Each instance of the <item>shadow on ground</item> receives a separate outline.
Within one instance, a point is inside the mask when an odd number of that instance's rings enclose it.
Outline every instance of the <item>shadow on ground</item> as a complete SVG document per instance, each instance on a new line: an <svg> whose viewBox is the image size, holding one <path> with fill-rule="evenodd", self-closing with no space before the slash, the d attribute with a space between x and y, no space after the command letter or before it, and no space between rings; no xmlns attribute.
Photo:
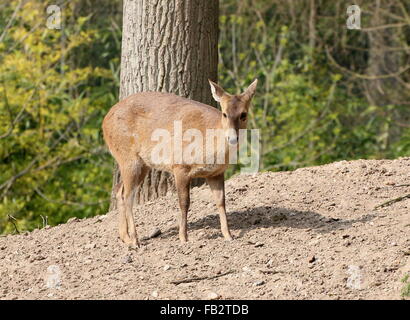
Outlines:
<svg viewBox="0 0 410 320"><path fill-rule="evenodd" d="M374 218L374 214L368 214L355 219L338 219L326 217L316 212L310 211L301 211L293 209L269 206L262 206L241 211L235 211L228 214L228 221L231 230L241 230L239 238L243 237L248 231L259 228L286 227L300 229L311 229L321 233L328 233L336 230L347 229L356 223L362 223L370 221ZM219 214L211 214L207 216L192 222L188 223L188 230L209 229L220 229ZM162 238L178 235L178 227L173 227L163 232Z"/></svg>

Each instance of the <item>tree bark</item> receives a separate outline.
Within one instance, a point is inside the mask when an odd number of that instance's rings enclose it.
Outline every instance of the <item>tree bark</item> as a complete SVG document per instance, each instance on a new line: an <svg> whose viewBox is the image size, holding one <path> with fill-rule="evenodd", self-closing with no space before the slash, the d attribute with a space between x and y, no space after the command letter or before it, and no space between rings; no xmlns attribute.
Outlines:
<svg viewBox="0 0 410 320"><path fill-rule="evenodd" d="M136 92L149 91L169 92L211 105L215 105L209 86L208 79L217 81L218 49L218 21L219 5L218 0L124 0L123 13L123 24L121 66L120 100ZM163 195L175 188L172 176L168 173L155 170L151 170L144 181L143 185L137 191L136 202L140 203ZM116 165L113 177L113 187L120 181L120 175ZM111 209L115 208L115 198L112 194ZM192 185L198 185L202 181L196 181Z"/></svg>
<svg viewBox="0 0 410 320"><path fill-rule="evenodd" d="M404 50L390 50L393 48L400 48L402 45L401 33L404 31L400 28L391 28L387 29L381 28L368 32L369 52L367 74L378 77L397 73L405 64L405 57ZM409 96L406 88L402 86L401 75L369 80L364 83L366 96L370 104L379 106L400 105L401 101L408 101ZM401 136L401 128L390 124L392 120L398 121L406 116L398 107L392 110L385 109L386 121L381 129L380 136L383 150L388 150L391 142L396 138ZM383 8L387 12L396 12L395 1L381 3L381 0L376 0L372 8L371 27L378 27L396 23L396 21L382 11Z"/></svg>

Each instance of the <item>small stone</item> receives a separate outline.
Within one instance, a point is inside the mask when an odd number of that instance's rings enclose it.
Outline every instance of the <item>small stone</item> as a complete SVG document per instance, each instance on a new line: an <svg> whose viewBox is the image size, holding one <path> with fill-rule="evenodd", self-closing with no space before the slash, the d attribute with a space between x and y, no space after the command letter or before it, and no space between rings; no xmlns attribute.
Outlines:
<svg viewBox="0 0 410 320"><path fill-rule="evenodd" d="M148 235L142 238L142 240L147 240L158 237L162 233L160 229L158 228L154 228Z"/></svg>
<svg viewBox="0 0 410 320"><path fill-rule="evenodd" d="M167 271L171 269L171 266L169 265L165 265L163 268L164 271Z"/></svg>
<svg viewBox="0 0 410 320"><path fill-rule="evenodd" d="M39 256L35 256L34 259L35 261L39 261L44 260L47 258L41 255L37 255Z"/></svg>
<svg viewBox="0 0 410 320"><path fill-rule="evenodd" d="M261 280L258 280L254 282L253 285L256 286L261 286L265 284L265 281Z"/></svg>
<svg viewBox="0 0 410 320"><path fill-rule="evenodd" d="M86 245L85 244L85 249L92 249L96 248L96 244L95 243L91 243Z"/></svg>
<svg viewBox="0 0 410 320"><path fill-rule="evenodd" d="M99 217L98 215L96 222L101 222L105 220L106 219L106 215L100 215Z"/></svg>
<svg viewBox="0 0 410 320"><path fill-rule="evenodd" d="M210 293L209 291L206 295L206 299L209 300L216 300L220 298L221 297L218 293L210 291Z"/></svg>
<svg viewBox="0 0 410 320"><path fill-rule="evenodd" d="M198 237L201 238L205 237L206 233L205 235L205 232L201 231L198 233Z"/></svg>
<svg viewBox="0 0 410 320"><path fill-rule="evenodd" d="M157 298L159 295L157 290L156 290L154 291L153 291L151 295L155 298Z"/></svg>
<svg viewBox="0 0 410 320"><path fill-rule="evenodd" d="M247 266L246 266L241 269L245 272L251 272L251 269Z"/></svg>
<svg viewBox="0 0 410 320"><path fill-rule="evenodd" d="M316 261L316 257L314 256L313 256L307 261L310 263L312 263Z"/></svg>
<svg viewBox="0 0 410 320"><path fill-rule="evenodd" d="M255 245L256 248L261 247L265 246L263 245L265 244L261 242L257 242Z"/></svg>
<svg viewBox="0 0 410 320"><path fill-rule="evenodd" d="M70 218L67 222L68 223L76 222L80 220L76 217L74 217Z"/></svg>
<svg viewBox="0 0 410 320"><path fill-rule="evenodd" d="M342 235L342 239L345 239L350 237L351 236L347 234L343 234L345 235Z"/></svg>
<svg viewBox="0 0 410 320"><path fill-rule="evenodd" d="M124 256L122 260L122 263L127 264L125 263L130 263L134 260L132 260L132 256L128 254L129 255Z"/></svg>
<svg viewBox="0 0 410 320"><path fill-rule="evenodd" d="M155 228L154 231L153 229L149 235L149 238L154 238L159 236L160 234L161 236L161 230L159 228Z"/></svg>

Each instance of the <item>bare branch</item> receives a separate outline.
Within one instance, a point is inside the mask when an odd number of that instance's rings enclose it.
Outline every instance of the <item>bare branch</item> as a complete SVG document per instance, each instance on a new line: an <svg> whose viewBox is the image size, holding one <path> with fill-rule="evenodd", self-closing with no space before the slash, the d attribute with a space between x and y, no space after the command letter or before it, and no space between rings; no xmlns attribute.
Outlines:
<svg viewBox="0 0 410 320"><path fill-rule="evenodd" d="M10 221L13 225L15 229L15 232L19 234L20 234L20 233L15 222L17 221L17 219L9 214L7 215L8 217L9 223Z"/></svg>
<svg viewBox="0 0 410 320"><path fill-rule="evenodd" d="M40 157L41 156L37 156L34 160L32 160L26 168L22 170L17 174L8 179L7 181L0 185L0 190L3 189L4 189L2 193L2 198L6 194L16 180L20 178L22 176L29 172L34 165L38 160Z"/></svg>
<svg viewBox="0 0 410 320"><path fill-rule="evenodd" d="M391 28L398 28L402 27L407 26L410 24L408 23L397 23L393 24L388 24L384 25L376 26L365 28L361 28L361 31L368 32L369 32L386 29Z"/></svg>
<svg viewBox="0 0 410 320"><path fill-rule="evenodd" d="M45 217L42 215L40 215L42 219L43 224L43 228L45 228L48 224L48 216L45 216Z"/></svg>
<svg viewBox="0 0 410 320"><path fill-rule="evenodd" d="M365 75L357 73L346 68L338 64L330 53L328 47L326 47L326 50L327 56L333 65L335 66L346 73L350 74L350 75L360 79L374 80L381 79L385 79L389 78L396 77L404 73L410 69L410 65L409 64L402 68L401 67L399 71L393 73L381 75Z"/></svg>
<svg viewBox="0 0 410 320"><path fill-rule="evenodd" d="M391 205L397 202L399 202L406 199L410 198L410 194L406 194L408 195L401 196L394 199L388 201L376 206L374 209L376 209L386 207Z"/></svg>
<svg viewBox="0 0 410 320"><path fill-rule="evenodd" d="M20 0L12 15L4 29L1 35L0 36L0 42L2 42L12 24L13 24L16 17L17 13L20 9L23 1L21 0Z"/></svg>
<svg viewBox="0 0 410 320"><path fill-rule="evenodd" d="M37 194L45 200L49 202L58 204L74 206L79 206L84 207L98 205L105 203L109 201L109 199L105 199L95 202L88 202L83 203L81 202L77 202L62 200L56 200L48 198L44 193L39 190L39 188L35 187L34 190Z"/></svg>
<svg viewBox="0 0 410 320"><path fill-rule="evenodd" d="M197 282L203 280L209 280L217 278L230 274L234 273L234 271L230 271L216 275L210 276L196 277L179 280L171 281L171 283L176 285L180 284L185 283Z"/></svg>

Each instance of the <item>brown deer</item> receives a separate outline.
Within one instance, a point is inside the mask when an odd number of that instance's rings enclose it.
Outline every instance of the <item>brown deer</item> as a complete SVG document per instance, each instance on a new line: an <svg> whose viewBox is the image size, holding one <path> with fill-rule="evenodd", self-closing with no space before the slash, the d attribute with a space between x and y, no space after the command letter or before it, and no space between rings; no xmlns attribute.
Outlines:
<svg viewBox="0 0 410 320"><path fill-rule="evenodd" d="M242 94L232 95L224 91L222 87L209 80L213 97L221 105L221 111L211 106L168 93L150 92L142 92L131 95L113 106L103 120L103 130L105 142L119 166L122 182L116 187L119 216L119 238L128 245L139 246L132 209L136 188L142 183L147 172L152 168L170 172L174 175L181 213L179 224L179 237L182 242L187 242L187 215L190 203L190 180L199 177L205 178L211 189L219 211L222 234L226 240L232 240L227 221L225 206L224 173L229 164L228 162L207 164L199 163L179 163L172 161L160 164L152 160L152 153L157 143L152 139L155 129L165 129L173 135L173 121L181 121L185 126L198 130L205 136L206 129L221 129L225 134L225 144L237 145L239 129L246 129L249 106L256 89L257 79Z"/></svg>

